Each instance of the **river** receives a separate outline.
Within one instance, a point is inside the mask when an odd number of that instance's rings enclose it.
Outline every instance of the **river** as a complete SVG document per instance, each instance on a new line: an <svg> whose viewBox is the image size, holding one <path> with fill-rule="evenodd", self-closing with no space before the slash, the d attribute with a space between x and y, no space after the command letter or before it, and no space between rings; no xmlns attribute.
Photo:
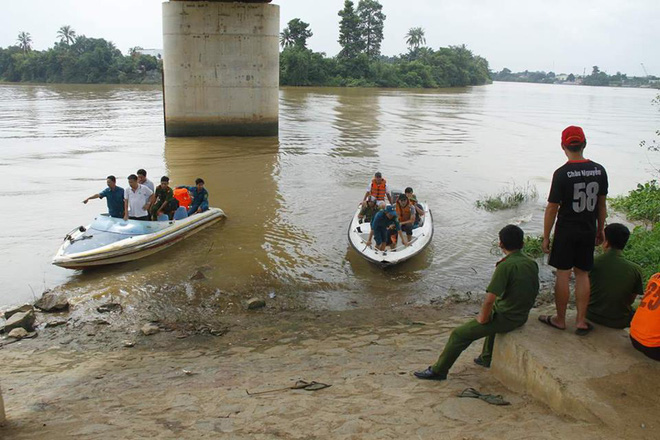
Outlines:
<svg viewBox="0 0 660 440"><path fill-rule="evenodd" d="M648 153L638 145L641 139L651 139L660 125L660 113L651 104L655 90L502 83L487 86L446 90L416 90L283 88L280 95L280 138L164 138L161 91L151 86L0 85L0 226L0 305L19 304L39 296L44 289L61 286L78 299L120 297L129 302L156 298L176 300L196 295L191 275L200 268L205 275L203 295L264 296L287 298L303 307L342 309L351 304L419 304L443 298L455 292L482 293L498 257L490 251L498 230L509 222L519 223L528 234L541 234L543 208L553 170L566 161L559 144L561 129L570 124L583 125L589 142L585 155L608 168L611 195L622 194L653 176L650 160L660 164L660 153ZM205 178L212 205L225 209L228 220L145 260L84 272L57 268L49 263L65 234L106 209L104 201L94 200L85 206L81 200L104 189L107 174L115 174L121 187L138 168L145 168L154 183L165 173L174 185L191 184L197 176ZM415 259L384 272L363 260L349 246L346 235L348 224L374 172L381 171L392 188L413 187L420 200L428 201L434 215L435 235L431 246ZM512 210L490 213L475 208L475 200L513 185L537 187L539 199ZM542 264L542 277L550 279L549 267Z"/></svg>

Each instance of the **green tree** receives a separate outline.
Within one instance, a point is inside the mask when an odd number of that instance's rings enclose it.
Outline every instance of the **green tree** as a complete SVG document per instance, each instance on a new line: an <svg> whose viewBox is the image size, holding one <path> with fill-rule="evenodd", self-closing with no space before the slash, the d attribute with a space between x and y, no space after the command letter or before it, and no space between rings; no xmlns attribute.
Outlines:
<svg viewBox="0 0 660 440"><path fill-rule="evenodd" d="M405 36L407 45L408 45L411 52L419 48L421 45L426 44L425 33L424 29L420 27L412 27Z"/></svg>
<svg viewBox="0 0 660 440"><path fill-rule="evenodd" d="M70 25L65 25L58 30L57 35L62 43L68 46L75 42L76 34L75 30L72 29Z"/></svg>
<svg viewBox="0 0 660 440"><path fill-rule="evenodd" d="M354 8L354 3L350 0L345 0L344 7L338 14L341 18L340 23L339 37L338 41L342 48L338 55L339 58L352 59L356 58L363 50L363 46L359 26L360 20Z"/></svg>
<svg viewBox="0 0 660 440"><path fill-rule="evenodd" d="M309 24L297 18L296 18L289 21L286 28L280 33L280 43L283 48L292 47L303 49L307 48L307 40L314 35L309 28Z"/></svg>
<svg viewBox="0 0 660 440"><path fill-rule="evenodd" d="M357 9L357 14L359 18L359 26L360 34L364 50L368 58L373 59L380 55L380 51L383 35L384 23L386 16L382 11L382 5L376 0L360 0Z"/></svg>
<svg viewBox="0 0 660 440"><path fill-rule="evenodd" d="M22 31L18 35L17 42L18 40L19 46L23 51L24 54L32 50L32 39L30 33L27 33Z"/></svg>

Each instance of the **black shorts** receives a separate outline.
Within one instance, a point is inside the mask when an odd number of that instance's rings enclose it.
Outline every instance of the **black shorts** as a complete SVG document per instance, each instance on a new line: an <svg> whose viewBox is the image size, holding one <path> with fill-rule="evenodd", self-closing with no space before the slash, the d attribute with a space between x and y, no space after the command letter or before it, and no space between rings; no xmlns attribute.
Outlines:
<svg viewBox="0 0 660 440"><path fill-rule="evenodd" d="M585 271L589 271L593 268L595 241L596 236L595 232L576 229L562 228L556 228L549 259L547 264L559 270L568 270L575 268Z"/></svg>

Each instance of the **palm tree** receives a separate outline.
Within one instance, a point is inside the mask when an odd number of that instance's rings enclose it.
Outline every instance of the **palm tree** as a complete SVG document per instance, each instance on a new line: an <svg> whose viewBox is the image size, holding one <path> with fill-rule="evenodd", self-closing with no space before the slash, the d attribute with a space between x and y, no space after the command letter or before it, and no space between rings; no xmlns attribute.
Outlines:
<svg viewBox="0 0 660 440"><path fill-rule="evenodd" d="M58 30L57 34L60 39L60 41L68 46L75 41L76 36L76 32L68 25L62 27Z"/></svg>
<svg viewBox="0 0 660 440"><path fill-rule="evenodd" d="M280 43L283 48L292 47L295 43L293 36L290 31L289 27L286 27L280 34Z"/></svg>
<svg viewBox="0 0 660 440"><path fill-rule="evenodd" d="M422 44L426 44L425 33L424 29L420 27L415 27L410 29L406 35L406 42L410 49L412 51L419 48Z"/></svg>
<svg viewBox="0 0 660 440"><path fill-rule="evenodd" d="M30 34L25 32L21 32L18 34L18 38L17 40L19 44L19 46L23 51L25 53L29 52L32 48L31 46L32 42L32 39Z"/></svg>

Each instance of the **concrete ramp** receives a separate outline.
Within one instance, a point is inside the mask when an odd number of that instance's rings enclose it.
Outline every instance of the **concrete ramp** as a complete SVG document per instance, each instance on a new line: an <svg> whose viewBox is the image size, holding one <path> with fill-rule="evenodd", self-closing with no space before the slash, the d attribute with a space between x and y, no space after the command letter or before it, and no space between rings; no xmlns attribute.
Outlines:
<svg viewBox="0 0 660 440"><path fill-rule="evenodd" d="M514 391L526 393L546 404L557 413L585 421L606 424L627 437L660 439L660 363L647 358L632 347L627 330L616 330L596 325L594 330L589 335L581 337L574 334L574 325L563 331L557 330L538 322L538 314L533 313L525 326L518 330L496 338L492 368L494 375L506 386ZM568 322L573 323L575 317L570 315Z"/></svg>

